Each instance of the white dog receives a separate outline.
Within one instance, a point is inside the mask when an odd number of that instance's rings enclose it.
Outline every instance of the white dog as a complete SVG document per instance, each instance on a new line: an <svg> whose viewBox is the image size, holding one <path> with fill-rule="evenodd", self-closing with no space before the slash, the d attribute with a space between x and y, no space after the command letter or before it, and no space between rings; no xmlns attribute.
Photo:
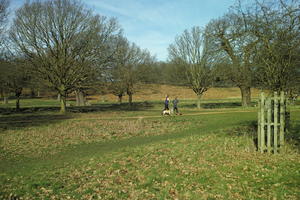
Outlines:
<svg viewBox="0 0 300 200"><path fill-rule="evenodd" d="M169 115L173 114L173 108L169 109L171 110L163 110L161 114L162 115Z"/></svg>
<svg viewBox="0 0 300 200"><path fill-rule="evenodd" d="M162 113L163 117L165 115L171 115L171 110L163 110Z"/></svg>

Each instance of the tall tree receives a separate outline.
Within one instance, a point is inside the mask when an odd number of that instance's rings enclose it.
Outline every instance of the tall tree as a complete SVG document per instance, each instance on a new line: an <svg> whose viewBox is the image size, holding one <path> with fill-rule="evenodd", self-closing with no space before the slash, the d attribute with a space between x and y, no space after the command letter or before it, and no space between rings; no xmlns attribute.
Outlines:
<svg viewBox="0 0 300 200"><path fill-rule="evenodd" d="M86 100L85 95L87 91L93 89L98 88L99 84L102 84L103 80L108 78L104 76L110 76L106 73L115 63L114 58L118 48L119 48L120 38L122 38L122 31L116 19L111 17L108 21L106 17L102 17L100 21L100 30L98 34L97 44L93 52L95 56L90 61L91 68L87 73L87 77L86 81L78 83L75 91L77 103L76 104L80 106L84 106L86 104Z"/></svg>
<svg viewBox="0 0 300 200"><path fill-rule="evenodd" d="M230 61L230 65L227 65L228 67L226 75L234 84L240 88L242 99L242 106L248 106L251 101L251 88L253 84L254 76L254 60L256 53L256 46L258 42L257 38L252 36L249 30L250 29L250 25L249 21L250 19L240 13L234 10L219 19L213 20L207 25L206 30L210 37L214 42L214 46L220 51L221 55L228 57Z"/></svg>
<svg viewBox="0 0 300 200"><path fill-rule="evenodd" d="M299 73L300 69L299 65L300 39L300 0L290 0L286 1L280 0L273 0L271 1L256 1L252 8L247 10L246 14L253 19L251 26L251 33L258 38L259 43L258 47L257 66L257 76L261 87L267 89L274 91L283 91L291 93L296 89L296 86L299 81Z"/></svg>
<svg viewBox="0 0 300 200"><path fill-rule="evenodd" d="M93 15L91 11L78 1L74 0L55 0L37 1L27 1L21 8L16 11L16 15L10 33L10 38L15 45L18 52L29 60L33 66L32 70L41 78L47 80L50 84L61 96L61 112L65 114L66 108L66 96L89 78L89 74L92 62L97 57L96 50L100 41L99 34L110 20L106 18L97 15Z"/></svg>
<svg viewBox="0 0 300 200"><path fill-rule="evenodd" d="M200 107L201 98L204 92L206 92L211 85L212 81L212 77L210 61L209 52L210 44L206 37L205 32L198 27L192 27L191 31L185 30L183 34L175 39L175 42L169 46L168 50L169 52L169 57L174 64L184 66L185 72L190 86L193 90L197 96L197 108L201 108Z"/></svg>

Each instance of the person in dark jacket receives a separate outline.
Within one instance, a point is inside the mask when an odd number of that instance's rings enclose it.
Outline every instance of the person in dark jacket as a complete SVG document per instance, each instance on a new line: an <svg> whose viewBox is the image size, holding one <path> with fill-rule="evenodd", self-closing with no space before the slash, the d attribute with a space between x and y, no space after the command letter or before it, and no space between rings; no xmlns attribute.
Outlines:
<svg viewBox="0 0 300 200"><path fill-rule="evenodd" d="M167 94L165 101L165 106L164 110L169 110L169 100L170 102L169 97Z"/></svg>
<svg viewBox="0 0 300 200"><path fill-rule="evenodd" d="M174 113L176 110L176 114L180 113L179 112L178 110L178 106L179 100L177 98L177 96L173 101L173 107Z"/></svg>

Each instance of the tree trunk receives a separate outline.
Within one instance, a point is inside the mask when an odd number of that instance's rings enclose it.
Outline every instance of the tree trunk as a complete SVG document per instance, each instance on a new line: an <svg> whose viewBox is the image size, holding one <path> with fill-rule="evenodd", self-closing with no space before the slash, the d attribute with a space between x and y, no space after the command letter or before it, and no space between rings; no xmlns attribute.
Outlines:
<svg viewBox="0 0 300 200"><path fill-rule="evenodd" d="M76 106L80 106L80 103L79 100L80 102L79 98L79 94L77 90L75 91L76 101Z"/></svg>
<svg viewBox="0 0 300 200"><path fill-rule="evenodd" d="M40 91L38 89L37 93L37 97L40 97Z"/></svg>
<svg viewBox="0 0 300 200"><path fill-rule="evenodd" d="M16 111L19 111L20 109L20 97L22 93L22 89L24 88L19 88L15 89L16 103Z"/></svg>
<svg viewBox="0 0 300 200"><path fill-rule="evenodd" d="M242 86L240 87L239 87L241 92L242 100L242 105L243 107L247 107L250 106L251 100L251 88L246 86Z"/></svg>
<svg viewBox="0 0 300 200"><path fill-rule="evenodd" d="M19 111L20 109L20 96L17 96L16 101L16 111Z"/></svg>
<svg viewBox="0 0 300 200"><path fill-rule="evenodd" d="M132 94L128 94L129 100L129 105L132 106Z"/></svg>
<svg viewBox="0 0 300 200"><path fill-rule="evenodd" d="M77 90L76 92L75 90L76 98L76 106L85 106L86 104L86 100L83 92L79 90Z"/></svg>
<svg viewBox="0 0 300 200"><path fill-rule="evenodd" d="M30 92L31 95L31 99L32 98L36 97L36 94L34 88L29 89L31 90L31 94Z"/></svg>
<svg viewBox="0 0 300 200"><path fill-rule="evenodd" d="M201 100L202 94L197 94L197 109L200 109L201 107Z"/></svg>
<svg viewBox="0 0 300 200"><path fill-rule="evenodd" d="M3 96L5 97L3 97L3 102L4 104L8 104L8 97Z"/></svg>
<svg viewBox="0 0 300 200"><path fill-rule="evenodd" d="M60 112L61 114L65 114L66 112L66 97L62 95L61 94L60 103L61 103L60 108Z"/></svg>
<svg viewBox="0 0 300 200"><path fill-rule="evenodd" d="M86 106L86 99L84 93L81 91L79 91L79 100L80 104L79 102L80 106Z"/></svg>
<svg viewBox="0 0 300 200"><path fill-rule="evenodd" d="M59 93L57 96L57 101L61 101L61 95Z"/></svg>
<svg viewBox="0 0 300 200"><path fill-rule="evenodd" d="M119 104L122 104L122 99L123 95L118 95L118 100Z"/></svg>

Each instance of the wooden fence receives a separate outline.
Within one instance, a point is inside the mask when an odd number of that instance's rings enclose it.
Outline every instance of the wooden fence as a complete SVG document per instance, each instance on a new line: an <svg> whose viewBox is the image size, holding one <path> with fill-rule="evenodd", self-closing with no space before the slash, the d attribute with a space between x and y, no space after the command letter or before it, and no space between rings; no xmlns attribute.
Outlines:
<svg viewBox="0 0 300 200"><path fill-rule="evenodd" d="M261 91L260 99L258 105L258 151L271 153L272 152L275 154L279 152L284 152L284 138L286 127L286 118L287 100L285 96L284 92L281 92L279 96L275 91L274 96L270 96L266 97L264 93Z"/></svg>

